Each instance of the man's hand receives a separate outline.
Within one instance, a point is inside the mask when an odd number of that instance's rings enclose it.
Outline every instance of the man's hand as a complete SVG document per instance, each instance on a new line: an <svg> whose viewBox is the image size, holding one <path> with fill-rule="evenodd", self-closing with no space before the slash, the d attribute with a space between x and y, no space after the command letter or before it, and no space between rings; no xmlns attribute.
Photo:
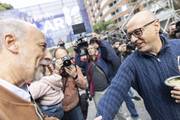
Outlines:
<svg viewBox="0 0 180 120"><path fill-rule="evenodd" d="M102 120L102 116L99 116L94 119L95 120Z"/></svg>
<svg viewBox="0 0 180 120"><path fill-rule="evenodd" d="M171 97L175 98L175 102L178 103L180 103L180 86L176 86L172 89L174 90L171 90Z"/></svg>

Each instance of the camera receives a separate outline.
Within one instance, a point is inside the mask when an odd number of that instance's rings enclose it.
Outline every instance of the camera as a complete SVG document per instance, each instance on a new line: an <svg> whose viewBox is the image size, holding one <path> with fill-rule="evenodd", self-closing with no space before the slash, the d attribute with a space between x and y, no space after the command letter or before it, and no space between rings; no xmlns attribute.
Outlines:
<svg viewBox="0 0 180 120"><path fill-rule="evenodd" d="M87 46L88 48L88 42L84 40L82 39L84 38L80 38L76 41L77 43L77 45L74 50L75 50L78 55L81 56L88 55Z"/></svg>
<svg viewBox="0 0 180 120"><path fill-rule="evenodd" d="M80 51L79 55L82 56L88 55L88 50L85 48L81 48Z"/></svg>
<svg viewBox="0 0 180 120"><path fill-rule="evenodd" d="M65 44L64 41L60 40L57 45L57 47L60 47L65 48Z"/></svg>
<svg viewBox="0 0 180 120"><path fill-rule="evenodd" d="M62 59L63 63L63 67L67 67L71 65L72 64L71 59L71 57L69 56L64 56Z"/></svg>
<svg viewBox="0 0 180 120"><path fill-rule="evenodd" d="M72 65L71 59L73 59L71 57L67 55L68 56L65 56L62 58L63 64L61 68L59 69L59 73L62 77L66 77L70 75L65 71L65 67L67 67L71 65Z"/></svg>

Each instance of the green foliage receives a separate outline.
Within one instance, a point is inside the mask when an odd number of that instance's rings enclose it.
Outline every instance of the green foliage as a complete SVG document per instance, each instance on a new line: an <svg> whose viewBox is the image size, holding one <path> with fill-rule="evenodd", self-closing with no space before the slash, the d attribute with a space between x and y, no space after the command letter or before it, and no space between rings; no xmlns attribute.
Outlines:
<svg viewBox="0 0 180 120"><path fill-rule="evenodd" d="M0 3L0 11L9 10L9 9L13 9L13 6L9 4L4 3Z"/></svg>
<svg viewBox="0 0 180 120"><path fill-rule="evenodd" d="M99 22L97 23L93 26L94 32L101 33L99 32L106 31L107 30L107 26L111 24L113 24L113 22L111 21L108 21L104 22Z"/></svg>

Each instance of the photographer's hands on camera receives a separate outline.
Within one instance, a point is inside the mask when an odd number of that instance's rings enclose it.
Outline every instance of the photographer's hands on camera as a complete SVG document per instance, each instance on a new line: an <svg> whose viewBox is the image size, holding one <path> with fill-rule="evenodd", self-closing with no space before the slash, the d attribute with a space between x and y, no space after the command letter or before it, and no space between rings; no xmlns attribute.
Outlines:
<svg viewBox="0 0 180 120"><path fill-rule="evenodd" d="M59 73L59 70L63 69L61 68L63 67L66 73L70 76L75 79L77 79L78 75L77 73L77 69L75 65L73 64L72 64L68 66L63 66L63 62L61 59L57 60L56 59L56 64L55 65ZM61 74L61 73L60 72L60 74Z"/></svg>
<svg viewBox="0 0 180 120"><path fill-rule="evenodd" d="M72 78L77 79L78 75L77 73L77 69L75 65L71 64L73 65L71 65L67 67L65 67L65 70Z"/></svg>

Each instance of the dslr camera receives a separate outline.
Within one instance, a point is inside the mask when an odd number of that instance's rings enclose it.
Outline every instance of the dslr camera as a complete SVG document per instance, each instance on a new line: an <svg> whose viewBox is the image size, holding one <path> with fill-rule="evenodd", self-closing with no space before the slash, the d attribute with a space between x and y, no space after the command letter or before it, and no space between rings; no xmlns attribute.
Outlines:
<svg viewBox="0 0 180 120"><path fill-rule="evenodd" d="M73 59L69 56L64 56L62 59L63 63L63 67L67 67L71 65L72 65L71 59Z"/></svg>
<svg viewBox="0 0 180 120"><path fill-rule="evenodd" d="M63 64L60 70L59 71L60 75L63 77L68 77L70 75L65 71L65 67L67 67L71 65L72 65L71 59L73 59L69 56L65 56L62 58Z"/></svg>
<svg viewBox="0 0 180 120"><path fill-rule="evenodd" d="M84 40L82 39L84 38L79 38L77 42L76 40L77 44L77 45L75 49L74 49L79 56L89 55L88 54L87 50L88 44L88 42Z"/></svg>

